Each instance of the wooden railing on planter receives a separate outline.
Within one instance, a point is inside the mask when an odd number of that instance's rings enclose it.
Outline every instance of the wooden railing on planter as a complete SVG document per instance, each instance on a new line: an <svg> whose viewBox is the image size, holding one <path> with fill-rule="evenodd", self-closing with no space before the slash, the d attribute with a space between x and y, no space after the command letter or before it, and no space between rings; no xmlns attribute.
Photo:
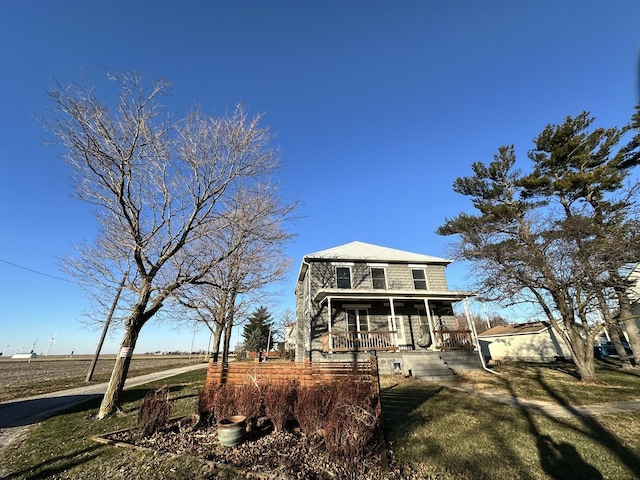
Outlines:
<svg viewBox="0 0 640 480"><path fill-rule="evenodd" d="M435 345L437 349L444 350L452 350L456 349L463 350L474 350L475 348L470 330L437 330L434 332L435 338Z"/></svg>
<svg viewBox="0 0 640 480"><path fill-rule="evenodd" d="M323 334L322 339L323 351L328 353L333 352L378 351L394 351L398 350L395 331L343 331L341 332L331 332Z"/></svg>
<svg viewBox="0 0 640 480"><path fill-rule="evenodd" d="M372 382L378 385L378 366L376 357L371 357L369 361L343 362L312 362L308 360L301 362L280 362L276 361L258 362L233 362L226 364L210 361L207 372L205 387L217 384L239 385L246 384L253 384L257 385L295 380L301 385L309 385L315 383L328 383L336 381L351 380L366 382Z"/></svg>

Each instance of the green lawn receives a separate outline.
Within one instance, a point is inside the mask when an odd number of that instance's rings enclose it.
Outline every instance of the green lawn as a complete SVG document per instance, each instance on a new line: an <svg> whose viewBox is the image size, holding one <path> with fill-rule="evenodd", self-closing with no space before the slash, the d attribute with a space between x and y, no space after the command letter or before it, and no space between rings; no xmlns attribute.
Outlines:
<svg viewBox="0 0 640 480"><path fill-rule="evenodd" d="M608 415L579 419L554 419L492 402L445 387L394 377L385 377L381 379L384 432L390 446L390 463L397 473L393 478L414 479L557 479L634 479L640 477L640 413ZM197 390L204 383L204 372L196 371L127 391L125 397L126 413L99 422L91 419L98 407L98 402L87 403L32 427L24 438L8 447L2 460L7 478L16 479L29 478L88 479L93 478L136 479L233 478L232 474L216 471L197 458L176 457L98 444L90 440L91 436L135 426L138 405L146 392L165 384L174 385L171 392L176 414L192 413L195 409ZM640 399L640 380L637 373L628 373L603 364L598 373L608 386L583 386L575 377L568 364L543 366L516 365L496 367L503 375L478 374L467 377L478 388L495 388L529 397L583 405L605 400Z"/></svg>

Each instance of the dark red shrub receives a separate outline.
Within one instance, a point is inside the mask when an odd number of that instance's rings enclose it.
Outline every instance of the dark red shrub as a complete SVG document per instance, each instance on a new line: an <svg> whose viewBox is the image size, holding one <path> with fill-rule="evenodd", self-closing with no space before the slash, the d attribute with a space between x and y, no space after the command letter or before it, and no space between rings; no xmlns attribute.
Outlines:
<svg viewBox="0 0 640 480"><path fill-rule="evenodd" d="M296 400L294 407L294 415L302 432L308 435L313 435L317 433L321 433L326 427L329 417L329 415L338 395L338 390L336 384L315 384L307 387L300 387L298 390Z"/></svg>
<svg viewBox="0 0 640 480"><path fill-rule="evenodd" d="M267 384L263 394L265 411L266 414L273 424L276 430L283 430L288 422L294 419L293 410L296 396L297 382L293 381L285 381Z"/></svg>
<svg viewBox="0 0 640 480"><path fill-rule="evenodd" d="M142 402L138 414L138 426L142 437L147 437L155 433L167 424L172 408L168 398L169 390L166 386L153 392L147 393Z"/></svg>
<svg viewBox="0 0 640 480"><path fill-rule="evenodd" d="M245 384L240 386L235 387L235 399L236 413L246 417L248 423L255 423L257 419L265 414L263 402L263 397L264 385L260 384Z"/></svg>
<svg viewBox="0 0 640 480"><path fill-rule="evenodd" d="M325 441L328 452L333 459L341 461L356 462L365 455L367 447L377 435L379 427L379 413L377 409L378 401L376 392L370 383L363 382L347 381L340 384L338 396L330 413L326 428Z"/></svg>

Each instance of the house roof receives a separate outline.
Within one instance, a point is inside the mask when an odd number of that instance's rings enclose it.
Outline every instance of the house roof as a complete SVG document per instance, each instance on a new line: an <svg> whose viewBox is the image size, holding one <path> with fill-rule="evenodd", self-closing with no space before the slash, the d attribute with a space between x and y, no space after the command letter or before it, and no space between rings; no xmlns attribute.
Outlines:
<svg viewBox="0 0 640 480"><path fill-rule="evenodd" d="M545 321L539 321L539 322L505 325L493 327L477 335L480 337L514 335L524 334L541 333L550 327L549 323Z"/></svg>
<svg viewBox="0 0 640 480"><path fill-rule="evenodd" d="M318 260L366 261L414 263L425 263L450 264L452 260L395 249L357 241L349 243L306 255L303 259L307 260L320 259Z"/></svg>

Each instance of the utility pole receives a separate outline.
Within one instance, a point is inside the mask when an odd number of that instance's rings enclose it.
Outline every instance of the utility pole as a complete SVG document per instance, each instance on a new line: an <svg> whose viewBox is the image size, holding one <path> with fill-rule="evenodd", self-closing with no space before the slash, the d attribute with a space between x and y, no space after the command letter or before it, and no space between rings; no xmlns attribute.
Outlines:
<svg viewBox="0 0 640 480"><path fill-rule="evenodd" d="M269 331L267 347L265 362L268 359L269 355L271 339L271 323L269 326Z"/></svg>
<svg viewBox="0 0 640 480"><path fill-rule="evenodd" d="M97 345L91 365L86 378L86 382L90 382L92 378L97 362L105 337L113 316L118 301L127 278L127 274L124 274L118 289L109 313L104 325L100 340Z"/></svg>
<svg viewBox="0 0 640 480"><path fill-rule="evenodd" d="M197 324L198 323L194 322L194 328L192 338L191 347L189 353L189 359L191 359L193 351L195 338L197 326Z"/></svg>
<svg viewBox="0 0 640 480"><path fill-rule="evenodd" d="M486 304L487 303L482 302L482 305L484 310L486 322L489 329L491 328L490 320L487 309Z"/></svg>

